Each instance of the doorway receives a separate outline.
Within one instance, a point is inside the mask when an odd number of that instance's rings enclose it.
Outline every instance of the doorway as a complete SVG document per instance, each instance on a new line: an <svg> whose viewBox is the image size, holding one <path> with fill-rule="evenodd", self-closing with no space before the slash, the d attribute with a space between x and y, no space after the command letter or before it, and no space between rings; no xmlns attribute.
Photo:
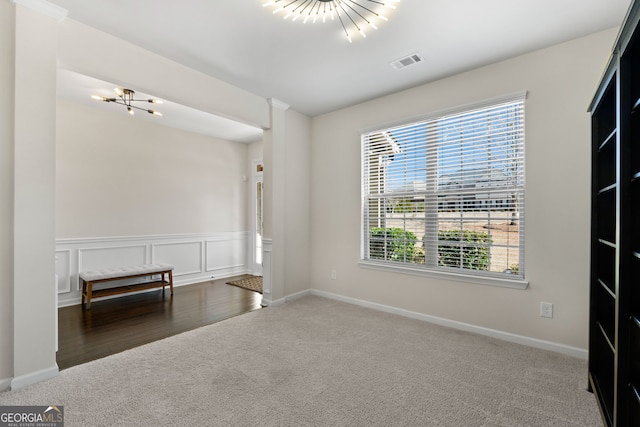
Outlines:
<svg viewBox="0 0 640 427"><path fill-rule="evenodd" d="M251 266L252 274L262 276L262 248L263 226L263 163L261 159L252 161L252 191L251 216L252 220L251 256L252 264Z"/></svg>

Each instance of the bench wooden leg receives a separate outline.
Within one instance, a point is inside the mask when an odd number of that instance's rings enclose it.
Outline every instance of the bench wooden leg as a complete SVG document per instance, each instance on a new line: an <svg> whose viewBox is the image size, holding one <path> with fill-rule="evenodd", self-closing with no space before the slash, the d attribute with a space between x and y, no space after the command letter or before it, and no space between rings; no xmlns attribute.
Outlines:
<svg viewBox="0 0 640 427"><path fill-rule="evenodd" d="M82 292L81 301L81 305L84 309L86 290L86 282L82 279L81 278L82 286Z"/></svg>
<svg viewBox="0 0 640 427"><path fill-rule="evenodd" d="M90 280L86 285L87 289L86 304L86 309L90 309L91 308L92 290L92 284L93 284Z"/></svg>
<svg viewBox="0 0 640 427"><path fill-rule="evenodd" d="M169 270L168 274L169 276L169 283L171 294L172 295L174 294L173 287L173 279L172 270Z"/></svg>

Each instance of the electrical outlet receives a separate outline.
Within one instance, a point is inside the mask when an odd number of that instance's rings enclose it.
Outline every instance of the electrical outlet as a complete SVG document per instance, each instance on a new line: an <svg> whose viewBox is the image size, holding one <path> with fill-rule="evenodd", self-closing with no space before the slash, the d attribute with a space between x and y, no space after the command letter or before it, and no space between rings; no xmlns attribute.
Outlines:
<svg viewBox="0 0 640 427"><path fill-rule="evenodd" d="M553 303L541 302L540 305L540 316L543 317L552 318L553 316Z"/></svg>
<svg viewBox="0 0 640 427"><path fill-rule="evenodd" d="M337 278L337 272L334 268L332 271L331 269L331 278L332 280L336 280Z"/></svg>

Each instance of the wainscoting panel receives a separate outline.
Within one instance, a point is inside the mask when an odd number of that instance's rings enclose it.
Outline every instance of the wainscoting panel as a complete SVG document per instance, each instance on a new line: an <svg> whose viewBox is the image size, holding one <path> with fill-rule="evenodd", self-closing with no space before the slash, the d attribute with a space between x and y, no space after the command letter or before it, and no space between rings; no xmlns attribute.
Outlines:
<svg viewBox="0 0 640 427"><path fill-rule="evenodd" d="M263 239L263 302L266 305L270 305L272 302L272 277L271 273L272 261L272 239Z"/></svg>
<svg viewBox="0 0 640 427"><path fill-rule="evenodd" d="M203 242L199 241L195 242L186 242L168 243L152 244L152 258L154 263L170 263L176 267L173 273L174 279L179 276L203 273L202 264Z"/></svg>
<svg viewBox="0 0 640 427"><path fill-rule="evenodd" d="M215 277L219 277L221 271L243 269L248 269L247 244L247 234L244 239L227 240L223 241L216 239L206 241L206 271Z"/></svg>
<svg viewBox="0 0 640 427"><path fill-rule="evenodd" d="M79 271L84 271L97 270L109 268L116 268L121 266L145 264L147 261L147 249L146 245L125 246L117 246L97 248L87 248L78 250L79 262Z"/></svg>
<svg viewBox="0 0 640 427"><path fill-rule="evenodd" d="M248 232L220 232L202 234L135 236L96 238L58 239L56 243L56 273L58 277L59 306L65 306L79 304L81 300L79 273L84 271L108 268L115 268L148 263L169 263L174 265L174 285L178 286L206 281L213 277L221 278L248 273L249 264L247 257ZM114 281L112 285L119 283Z"/></svg>

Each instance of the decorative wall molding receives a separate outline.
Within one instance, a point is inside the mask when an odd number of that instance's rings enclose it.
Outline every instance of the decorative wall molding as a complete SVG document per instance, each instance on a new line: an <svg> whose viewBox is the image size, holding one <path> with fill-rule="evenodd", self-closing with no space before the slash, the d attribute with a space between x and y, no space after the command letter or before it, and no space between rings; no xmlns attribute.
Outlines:
<svg viewBox="0 0 640 427"><path fill-rule="evenodd" d="M272 306L277 305L275 301L272 300L272 251L273 243L272 239L262 239L263 257L263 291L262 306Z"/></svg>
<svg viewBox="0 0 640 427"><path fill-rule="evenodd" d="M175 277L203 273L203 252L204 242L200 240L198 241L181 241L165 243L155 243L151 244L151 263L166 261L159 261L160 259L164 260L174 258L182 259L183 264L179 266L173 263L176 267L173 276ZM165 248L164 254L161 249ZM189 261L187 266L185 261Z"/></svg>
<svg viewBox="0 0 640 427"><path fill-rule="evenodd" d="M120 267L148 263L166 262L174 265L174 285L179 286L248 273L247 247L248 231L226 232L168 235L75 238L56 239L56 272L58 279L59 306L65 306L79 304L81 300L79 273L88 270ZM120 283L115 281L110 286Z"/></svg>
<svg viewBox="0 0 640 427"><path fill-rule="evenodd" d="M59 6L44 0L11 0L14 4L26 7L30 9L43 14L52 18L57 21L61 21L66 18L68 14L67 10Z"/></svg>
<svg viewBox="0 0 640 427"><path fill-rule="evenodd" d="M232 269L244 266L248 271L249 267L249 261L247 252L248 238L248 233L246 233L240 238L214 239L209 239L205 240L205 270L208 272L218 271L226 269ZM241 258L237 254L242 254Z"/></svg>
<svg viewBox="0 0 640 427"><path fill-rule="evenodd" d="M267 99L267 101L272 108L277 109L283 111L287 111L290 107L290 105L283 102L277 99L273 98L271 98Z"/></svg>

